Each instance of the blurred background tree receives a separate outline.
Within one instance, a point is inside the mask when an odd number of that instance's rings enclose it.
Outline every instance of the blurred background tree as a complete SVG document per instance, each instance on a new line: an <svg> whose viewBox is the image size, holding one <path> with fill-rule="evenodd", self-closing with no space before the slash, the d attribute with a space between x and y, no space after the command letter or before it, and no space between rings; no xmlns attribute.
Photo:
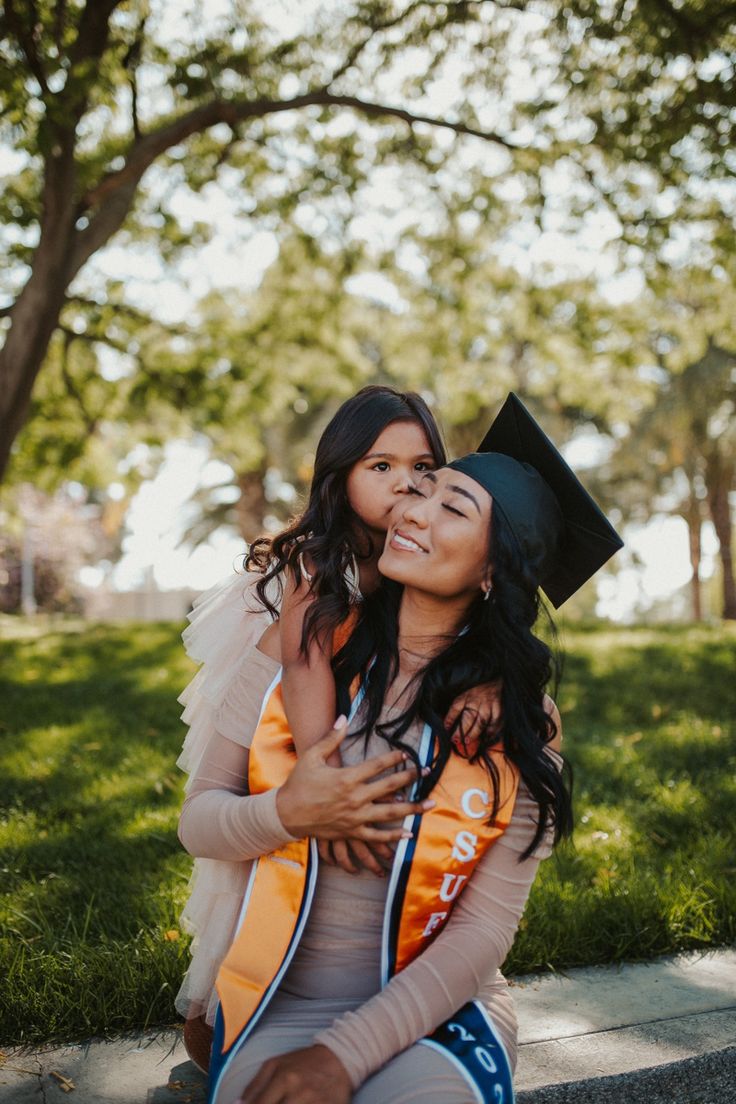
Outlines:
<svg viewBox="0 0 736 1104"><path fill-rule="evenodd" d="M736 614L732 553L733 533L731 502L736 470L736 332L734 328L734 286L725 275L690 267L685 272L658 266L644 295L635 302L621 306L619 327L636 336L638 347L635 357L649 383L649 398L618 425L615 444L594 478L597 494L610 505L617 504L627 519L642 524L661 514L683 517L688 529L691 566L691 615L695 621L703 619L701 567L703 523L708 520L713 524L719 548L723 616L732 620Z"/></svg>
<svg viewBox="0 0 736 1104"><path fill-rule="evenodd" d="M508 388L521 390L556 436L594 435L600 448L602 490L627 519L679 511L689 522L693 563L699 563L700 519L712 517L721 547L725 616L734 616L730 497L733 491L733 336L724 302L731 302L736 206L733 103L736 18L732 4L638 0L626 5L547 1L522 6L488 0L304 3L233 0L203 14L200 5L170 0L5 0L0 17L0 141L8 166L0 199L0 326L0 472L11 485L32 482L51 494L71 479L116 517L142 480L154 473L168 440L202 434L231 474L193 499L186 539L196 544L224 522L247 537L287 516L308 483L315 439L338 402L367 380L415 387L436 403L454 452L473 446ZM215 286L178 313L169 289L196 274L196 258L220 228L213 207L227 201L235 251L267 232L273 259L261 281L243 270L245 288ZM138 281L119 276L123 260L138 266Z"/></svg>
<svg viewBox="0 0 736 1104"><path fill-rule="evenodd" d="M109 508L105 509L92 499L80 484L70 485L50 495L26 483L13 488L8 509L0 510L0 612L33 614L38 611L53 613L81 613L78 576L80 568L92 563L109 562L116 556L119 527Z"/></svg>

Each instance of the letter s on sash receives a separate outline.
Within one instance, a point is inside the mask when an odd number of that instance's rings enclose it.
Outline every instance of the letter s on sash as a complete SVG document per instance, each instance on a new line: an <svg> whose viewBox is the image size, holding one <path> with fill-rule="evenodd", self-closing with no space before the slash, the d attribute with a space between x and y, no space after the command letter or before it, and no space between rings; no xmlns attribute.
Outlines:
<svg viewBox="0 0 736 1104"><path fill-rule="evenodd" d="M481 819L486 816L486 808L490 803L490 798L488 793L478 788L470 788L463 793L461 800L461 806L466 816L473 819ZM484 807L479 810L472 808L471 801L473 797L480 797Z"/></svg>
<svg viewBox="0 0 736 1104"><path fill-rule="evenodd" d="M474 833L467 830L461 830L456 835L452 852L452 858L463 863L471 861L475 857L478 838Z"/></svg>
<svg viewBox="0 0 736 1104"><path fill-rule="evenodd" d="M453 901L460 891L463 882L467 880L467 876L449 873L446 873L443 878L439 896L442 901L449 902Z"/></svg>

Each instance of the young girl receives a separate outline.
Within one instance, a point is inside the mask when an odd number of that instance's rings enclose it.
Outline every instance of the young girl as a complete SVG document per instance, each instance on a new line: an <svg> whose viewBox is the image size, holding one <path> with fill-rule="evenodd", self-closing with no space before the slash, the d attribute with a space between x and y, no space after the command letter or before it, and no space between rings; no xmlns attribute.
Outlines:
<svg viewBox="0 0 736 1104"><path fill-rule="evenodd" d="M246 560L247 571L208 592L195 606L183 638L189 655L204 664L180 699L186 706L182 719L191 726L177 765L194 775L214 731L240 745L244 740L242 720L252 694L252 671L263 651L282 657L284 705L298 755L332 727L336 713L335 686L331 665L333 634L362 596L374 590L380 579L377 567L392 508L423 473L444 464L445 454L439 430L425 402L417 395L371 385L344 403L326 428L318 445L310 496L304 513L277 538L254 541ZM218 1002L213 986L219 963L231 941L244 888L243 864L210 859L196 859L182 926L193 934L192 961L176 1000L176 1008L186 1018L185 1041L196 1064L206 1066L210 1025ZM497 718L498 690L491 685L466 693L454 703L445 721L458 741L471 740ZM391 853L385 845L372 848L358 840L320 844L321 857L355 873L357 861L382 877ZM242 792L242 779L232 778L232 792ZM473 750L464 743L458 750Z"/></svg>

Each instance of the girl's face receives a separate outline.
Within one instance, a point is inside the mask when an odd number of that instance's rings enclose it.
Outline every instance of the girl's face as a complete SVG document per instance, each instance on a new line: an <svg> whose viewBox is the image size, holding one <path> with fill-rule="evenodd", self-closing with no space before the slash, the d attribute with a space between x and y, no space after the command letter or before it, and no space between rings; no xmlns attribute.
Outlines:
<svg viewBox="0 0 736 1104"><path fill-rule="evenodd" d="M383 553L378 563L378 569L383 576L439 597L452 598L467 597L468 604L490 585L488 562L491 509L491 496L469 476L452 469L441 468L423 476L414 492L394 508Z"/></svg>
<svg viewBox="0 0 736 1104"><path fill-rule="evenodd" d="M386 427L376 439L366 455L355 464L349 473L346 486L348 499L351 507L382 545L392 509L403 499L425 472L434 470L436 463L423 427L416 421L395 421Z"/></svg>

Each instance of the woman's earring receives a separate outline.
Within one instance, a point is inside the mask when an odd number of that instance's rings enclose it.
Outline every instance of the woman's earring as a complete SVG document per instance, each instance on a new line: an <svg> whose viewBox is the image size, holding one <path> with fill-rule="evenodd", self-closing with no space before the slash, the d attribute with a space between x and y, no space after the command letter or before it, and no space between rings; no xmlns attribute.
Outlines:
<svg viewBox="0 0 736 1104"><path fill-rule="evenodd" d="M483 598L484 602L488 601L491 597L492 592L492 588L490 586L485 592Z"/></svg>

